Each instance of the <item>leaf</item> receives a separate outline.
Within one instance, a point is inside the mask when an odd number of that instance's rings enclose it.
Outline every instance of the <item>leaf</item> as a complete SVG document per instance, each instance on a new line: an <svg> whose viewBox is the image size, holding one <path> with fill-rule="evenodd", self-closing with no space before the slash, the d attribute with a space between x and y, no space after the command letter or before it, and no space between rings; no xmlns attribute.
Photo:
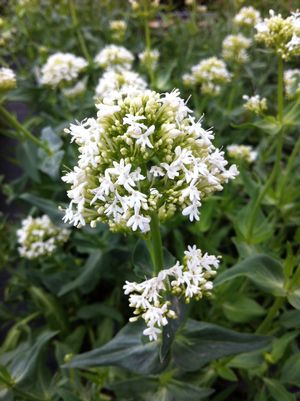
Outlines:
<svg viewBox="0 0 300 401"><path fill-rule="evenodd" d="M189 319L186 325L178 335L172 347L174 361L177 366L186 371L194 371L199 369L206 364L212 361L223 357L256 350L265 347L269 341L267 337L241 333L230 330L214 324L199 322Z"/></svg>
<svg viewBox="0 0 300 401"><path fill-rule="evenodd" d="M21 165L27 175L34 181L38 183L40 182L40 178L37 167L38 163L37 162L37 152L36 148L32 143L28 142L22 142L18 148L17 146L17 150L16 155L18 161Z"/></svg>
<svg viewBox="0 0 300 401"><path fill-rule="evenodd" d="M281 372L281 380L282 382L291 384L295 385L300 388L300 352L298 352L290 357L284 364L282 367Z"/></svg>
<svg viewBox="0 0 300 401"><path fill-rule="evenodd" d="M64 151L62 150L57 151L51 155L47 155L47 154L44 150L40 149L38 153L40 161L39 164L39 169L53 179L57 179L59 175L61 163L64 155Z"/></svg>
<svg viewBox="0 0 300 401"><path fill-rule="evenodd" d="M292 331L294 332L289 332L283 335L282 337L274 339L274 340L272 344L271 359L272 363L277 363L283 356L289 344L299 335L299 331Z"/></svg>
<svg viewBox="0 0 300 401"><path fill-rule="evenodd" d="M62 139L58 136L50 126L49 126L42 128L41 137L42 141L47 142L49 148L54 152L58 150L62 147L63 143Z"/></svg>
<svg viewBox="0 0 300 401"><path fill-rule="evenodd" d="M167 389L169 393L173 396L172 400L177 401L198 401L204 398L206 398L214 392L214 390L209 388L202 388L185 382L181 382L173 379L167 385Z"/></svg>
<svg viewBox="0 0 300 401"><path fill-rule="evenodd" d="M300 288L299 288L290 292L289 290L289 293L287 297L289 303L296 309L300 310Z"/></svg>
<svg viewBox="0 0 300 401"><path fill-rule="evenodd" d="M129 323L108 343L101 347L74 357L71 361L63 366L67 368L78 368L82 369L103 366L117 366L141 374L148 374L161 372L164 367L159 360L158 344L156 341L143 343L144 337L142 333L145 324L141 321L133 323Z"/></svg>
<svg viewBox="0 0 300 401"><path fill-rule="evenodd" d="M265 291L274 295L275 296L285 296L286 292L284 288L284 283L283 268L279 262L270 256L262 254L258 254L248 258L232 267L226 271L218 275L214 282L215 287L219 286L228 281L240 277L247 277L254 283Z"/></svg>
<svg viewBox="0 0 300 401"><path fill-rule="evenodd" d="M80 288L83 293L89 292L90 288L85 289L91 285L96 285L98 281L100 271L103 267L101 263L100 263L103 255L102 251L98 250L92 252L84 266L82 268L82 273L74 280L64 285L61 289L58 295L62 296L76 289Z"/></svg>
<svg viewBox="0 0 300 401"><path fill-rule="evenodd" d="M151 378L137 377L139 378L135 378L118 382L112 384L112 390L115 391L118 397L131 397L136 394L144 394L148 392L152 393L157 390L158 384L157 379Z"/></svg>
<svg viewBox="0 0 300 401"><path fill-rule="evenodd" d="M25 193L20 196L20 199L22 199L37 207L52 218L56 224L60 224L63 225L62 222L63 212L58 209L58 205L57 203L29 193Z"/></svg>
<svg viewBox="0 0 300 401"><path fill-rule="evenodd" d="M145 242L140 240L141 241L138 241L135 248L133 252L132 261L132 263L134 267L134 272L136 276L142 279L148 278L152 276L152 270L151 256Z"/></svg>
<svg viewBox="0 0 300 401"><path fill-rule="evenodd" d="M93 304L84 306L79 309L77 313L78 318L80 318L86 320L93 319L105 316L110 318L119 322L123 322L123 318L120 312L115 308L111 306L107 305L103 303L95 303Z"/></svg>
<svg viewBox="0 0 300 401"><path fill-rule="evenodd" d="M225 315L227 319L237 323L242 322L247 322L252 320L265 314L266 312L264 308L259 304L255 301L248 297L243 295L236 294L235 299L230 300L223 303L222 306Z"/></svg>
<svg viewBox="0 0 300 401"><path fill-rule="evenodd" d="M288 392L282 384L278 381L271 379L265 378L264 381L270 394L275 401L296 401L296 399L294 395Z"/></svg>

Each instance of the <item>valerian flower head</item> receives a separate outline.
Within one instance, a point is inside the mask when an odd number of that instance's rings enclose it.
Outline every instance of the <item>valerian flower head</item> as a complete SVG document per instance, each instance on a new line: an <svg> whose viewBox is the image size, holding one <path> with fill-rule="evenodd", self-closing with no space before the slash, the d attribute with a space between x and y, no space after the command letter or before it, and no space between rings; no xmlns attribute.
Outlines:
<svg viewBox="0 0 300 401"><path fill-rule="evenodd" d="M51 221L47 215L35 218L29 216L21 222L21 228L17 230L17 237L19 245L20 245L18 249L21 256L28 259L34 259L41 256L50 255L55 252L58 246L64 244L68 239L70 234L70 230L57 227Z"/></svg>
<svg viewBox="0 0 300 401"><path fill-rule="evenodd" d="M124 96L124 94L132 94L138 91L147 89L147 84L145 80L137 73L129 70L122 69L117 71L111 70L106 71L100 79L96 88L96 92L95 97L98 101L102 101L104 98L109 99L115 99Z"/></svg>
<svg viewBox="0 0 300 401"><path fill-rule="evenodd" d="M109 25L113 40L118 41L120 41L119 42L124 40L127 28L127 24L126 21L122 20L113 20L112 22L111 20Z"/></svg>
<svg viewBox="0 0 300 401"><path fill-rule="evenodd" d="M300 95L300 69L289 69L284 72L284 77L285 91L288 98L292 98L296 96Z"/></svg>
<svg viewBox="0 0 300 401"><path fill-rule="evenodd" d="M250 97L247 95L243 95L243 100L244 98L245 102L243 106L245 109L250 111L256 114L263 114L267 109L267 100L266 98L262 98L258 95L255 95Z"/></svg>
<svg viewBox="0 0 300 401"><path fill-rule="evenodd" d="M55 88L63 84L68 84L73 81L77 79L80 73L86 68L88 64L86 60L81 57L78 57L70 53L63 53L59 52L54 54L49 57L46 63L42 68L41 73L40 83L43 85L52 86L50 87Z"/></svg>
<svg viewBox="0 0 300 401"><path fill-rule="evenodd" d="M150 49L152 50L146 49L138 55L141 65L144 67L148 70L155 70L157 67L158 61L160 54L158 50L156 49Z"/></svg>
<svg viewBox="0 0 300 401"><path fill-rule="evenodd" d="M234 24L241 27L252 28L254 28L257 24L261 22L261 16L259 11L253 7L251 6L247 6L249 7L242 7L238 13L235 16L233 20Z"/></svg>
<svg viewBox="0 0 300 401"><path fill-rule="evenodd" d="M147 89L132 96L126 94L116 99L108 99L95 105L98 109L97 118L90 118L79 124L72 124L68 132L77 145L79 152L78 165L64 176L63 180L72 186L67 195L71 200L63 220L79 227L89 223L94 227L98 221L109 224L112 230L125 232L136 231L144 233L149 232L152 213L158 214L160 220L165 221L173 216L177 211L189 217L190 221L199 220L201 201L208 195L223 188L223 184L238 174L236 165L226 169L227 162L224 158L224 153L214 147L211 141L214 137L212 130L205 130L202 126L202 122L196 120L177 90L162 95Z"/></svg>
<svg viewBox="0 0 300 401"><path fill-rule="evenodd" d="M1 69L0 67L0 92L8 91L15 88L16 86L16 77L14 71L9 68L2 67Z"/></svg>
<svg viewBox="0 0 300 401"><path fill-rule="evenodd" d="M163 327L167 325L170 318L175 319L176 315L169 300L171 294L184 298L185 302L189 303L192 298L199 300L205 296L209 296L213 288L213 284L211 280L216 274L219 264L219 258L212 255L204 254L194 245L193 247L189 246L184 256L182 265L178 260L174 267L160 271L157 276L139 283L126 281L124 288L125 295L129 295L129 303L130 307L134 308L134 317L129 320L134 321L141 317L145 322L147 327L142 334L149 336L150 341L157 340L158 336L161 332Z"/></svg>
<svg viewBox="0 0 300 401"><path fill-rule="evenodd" d="M238 64L242 64L247 62L249 57L247 51L251 44L251 40L247 38L241 34L237 34L231 35L226 36L223 42L222 47L222 56L226 61Z"/></svg>
<svg viewBox="0 0 300 401"><path fill-rule="evenodd" d="M297 12L286 18L283 18L280 13L276 15L274 11L270 9L270 17L265 19L256 25L257 34L255 35L255 39L259 42L263 43L266 47L273 49L277 55L284 59L288 59L300 55L300 13Z"/></svg>
<svg viewBox="0 0 300 401"><path fill-rule="evenodd" d="M224 61L215 57L211 57L201 61L196 65L192 67L190 74L185 74L183 77L184 84L191 86L200 86L201 91L205 94L212 96L217 96L220 92L223 85L227 83L231 80L231 75L227 69Z"/></svg>
<svg viewBox="0 0 300 401"><path fill-rule="evenodd" d="M74 85L75 86L63 88L62 91L65 97L69 98L71 99L76 98L84 94L86 90L86 80L84 79L79 81Z"/></svg>
<svg viewBox="0 0 300 401"><path fill-rule="evenodd" d="M134 58L133 54L123 46L119 46L112 44L105 46L96 56L95 59L95 63L99 66L104 69L130 69L133 62Z"/></svg>
<svg viewBox="0 0 300 401"><path fill-rule="evenodd" d="M248 163L253 163L257 158L257 152L253 150L252 146L246 145L241 145L234 144L227 146L227 151L229 156L235 159L242 160Z"/></svg>

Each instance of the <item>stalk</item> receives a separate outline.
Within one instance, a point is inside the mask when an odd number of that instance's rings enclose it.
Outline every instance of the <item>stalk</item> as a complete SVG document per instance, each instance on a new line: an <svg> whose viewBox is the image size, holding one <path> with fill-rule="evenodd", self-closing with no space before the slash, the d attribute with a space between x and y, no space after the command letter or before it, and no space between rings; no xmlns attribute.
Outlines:
<svg viewBox="0 0 300 401"><path fill-rule="evenodd" d="M256 334L266 334L273 320L276 316L284 301L284 298L282 297L277 297L269 310L267 315L263 322L261 324L256 331Z"/></svg>
<svg viewBox="0 0 300 401"><path fill-rule="evenodd" d="M2 106L0 104L0 114L4 117L6 121L8 121L10 125L14 127L19 134L18 137L21 141L25 137L34 143L39 147L43 149L49 155L53 154L52 153L48 146L43 142L30 133L30 131L21 124L19 122L15 117L13 114L8 111Z"/></svg>
<svg viewBox="0 0 300 401"><path fill-rule="evenodd" d="M144 3L144 29L145 39L146 49L147 51L151 51L152 45L151 41L151 37L149 25L149 13L148 0L145 0ZM151 86L153 85L154 81L154 73L152 69L147 66L148 73L150 78L150 82Z"/></svg>
<svg viewBox="0 0 300 401"><path fill-rule="evenodd" d="M73 0L69 0L69 8L74 28L76 32L78 39L79 44L81 48L83 55L88 61L90 65L92 60L88 50L83 36L80 29L75 6Z"/></svg>
<svg viewBox="0 0 300 401"><path fill-rule="evenodd" d="M149 249L151 243L150 253L152 257L153 266L154 268L153 275L156 276L162 270L163 266L163 252L161 235L158 215L154 212L151 217L150 228L150 235L151 233L150 244L148 241L147 244Z"/></svg>

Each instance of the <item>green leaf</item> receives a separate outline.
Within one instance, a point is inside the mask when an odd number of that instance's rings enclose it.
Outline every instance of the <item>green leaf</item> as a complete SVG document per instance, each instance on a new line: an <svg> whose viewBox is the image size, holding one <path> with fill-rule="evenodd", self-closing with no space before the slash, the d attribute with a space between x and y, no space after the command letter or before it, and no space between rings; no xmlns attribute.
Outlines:
<svg viewBox="0 0 300 401"><path fill-rule="evenodd" d="M238 379L236 375L232 369L227 366L220 366L219 368L218 366L216 370L219 376L226 380L234 382L238 381Z"/></svg>
<svg viewBox="0 0 300 401"><path fill-rule="evenodd" d="M84 306L79 309L77 313L78 318L80 318L86 320L99 318L104 317L102 316L108 317L121 323L123 320L123 318L120 312L115 308L111 306L107 305L103 303L95 303L93 304Z"/></svg>
<svg viewBox="0 0 300 401"><path fill-rule="evenodd" d="M128 324L109 342L102 347L93 350L79 355L75 357L63 367L70 368L79 368L81 369L102 366L116 366L124 368L137 373L144 374L159 373L165 366L159 362L159 355L158 344L156 341L144 343L145 338L142 333L145 326L143 322L139 321L137 322Z"/></svg>
<svg viewBox="0 0 300 401"><path fill-rule="evenodd" d="M101 263L101 261L103 254L101 250L97 250L92 252L84 266L82 268L82 273L74 280L64 285L61 289L58 295L62 296L76 289L80 288L81 292L85 293L90 291L90 286L95 286L98 281L100 272L104 267Z"/></svg>
<svg viewBox="0 0 300 401"><path fill-rule="evenodd" d="M267 337L241 333L230 330L214 324L198 322L194 320L189 319L185 327L179 333L172 347L172 354L176 365L182 369L188 371L194 371L199 369L206 364L212 361L223 357L256 350L265 347L269 341Z"/></svg>
<svg viewBox="0 0 300 401"><path fill-rule="evenodd" d="M273 363L277 363L283 356L289 344L299 335L299 331L292 331L294 332L289 332L283 335L282 337L274 339L273 343L272 344L271 359Z"/></svg>
<svg viewBox="0 0 300 401"><path fill-rule="evenodd" d="M56 224L61 224L62 226L62 218L64 213L58 209L58 203L43 198L29 193L25 193L20 196L20 199L22 199L37 207L52 218Z"/></svg>
<svg viewBox="0 0 300 401"><path fill-rule="evenodd" d="M17 146L17 150L16 155L18 161L24 170L27 175L34 181L38 183L39 181L40 183L40 178L37 167L38 166L37 157L37 152L36 148L32 143L28 142L22 142L18 148Z"/></svg>
<svg viewBox="0 0 300 401"><path fill-rule="evenodd" d="M290 384L295 385L300 388L300 352L298 352L290 357L284 364L282 367L281 372L281 381L285 383L289 383Z"/></svg>
<svg viewBox="0 0 300 401"><path fill-rule="evenodd" d="M226 271L218 275L214 282L215 287L219 286L228 281L240 277L247 277L258 286L267 292L277 296L285 296L286 292L284 288L284 280L283 269L281 265L278 261L267 255L261 254L257 254L242 261Z"/></svg>
<svg viewBox="0 0 300 401"><path fill-rule="evenodd" d="M197 401L206 398L214 392L214 390L209 388L203 388L184 382L172 379L166 386L168 391L172 396L171 400L178 401Z"/></svg>
<svg viewBox="0 0 300 401"><path fill-rule="evenodd" d="M300 310L300 288L296 289L292 291L289 291L289 293L287 297L289 303L296 309Z"/></svg>
<svg viewBox="0 0 300 401"><path fill-rule="evenodd" d="M242 322L247 322L252 320L265 314L266 312L264 308L259 304L257 302L246 296L238 294L236 294L235 299L230 300L223 303L222 306L225 315L227 319L237 323Z"/></svg>
<svg viewBox="0 0 300 401"><path fill-rule="evenodd" d="M153 268L152 267L151 256L147 247L145 243L145 241L139 240L136 245L134 249L132 259L132 263L134 267L134 272L136 276L144 280L146 276L147 277L149 278L152 276L152 272Z"/></svg>
<svg viewBox="0 0 300 401"><path fill-rule="evenodd" d="M49 148L54 152L58 150L62 147L63 143L62 139L56 134L52 128L48 126L42 129L41 136L42 141L47 143Z"/></svg>
<svg viewBox="0 0 300 401"><path fill-rule="evenodd" d="M158 380L154 378L137 377L139 378L135 378L118 382L112 384L112 390L115 391L118 397L131 397L135 395L148 393L149 392L153 393L157 390L158 384Z"/></svg>
<svg viewBox="0 0 300 401"><path fill-rule="evenodd" d="M39 154L40 163L39 164L39 169L43 172L49 176L54 179L57 179L59 176L60 168L62 160L64 155L64 151L62 150L56 151L51 155L47 155L47 154L44 150L40 149L38 154Z"/></svg>
<svg viewBox="0 0 300 401"><path fill-rule="evenodd" d="M270 394L271 395L273 400L278 401L296 401L296 399L294 395L288 392L282 384L278 381L271 379L265 378L264 381Z"/></svg>

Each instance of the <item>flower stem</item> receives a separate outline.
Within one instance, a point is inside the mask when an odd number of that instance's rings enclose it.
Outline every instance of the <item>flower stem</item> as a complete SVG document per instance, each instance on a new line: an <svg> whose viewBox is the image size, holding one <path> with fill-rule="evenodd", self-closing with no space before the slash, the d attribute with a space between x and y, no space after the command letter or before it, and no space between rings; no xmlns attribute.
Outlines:
<svg viewBox="0 0 300 401"><path fill-rule="evenodd" d="M151 217L150 228L151 237L152 259L154 269L153 274L155 276L162 270L163 266L163 252L161 235L160 230L159 219L157 214L153 213Z"/></svg>
<svg viewBox="0 0 300 401"><path fill-rule="evenodd" d="M69 0L69 8L73 24L73 26L76 32L78 39L79 44L81 48L83 55L88 61L90 65L92 60L87 47L83 36L80 29L75 6L73 0Z"/></svg>
<svg viewBox="0 0 300 401"><path fill-rule="evenodd" d="M25 136L39 147L46 151L48 155L51 155L52 153L48 146L43 142L30 133L28 129L26 128L21 124L19 122L12 113L11 113L2 106L0 106L0 113L10 125L14 127L19 134L18 137L21 140L23 140Z"/></svg>
<svg viewBox="0 0 300 401"><path fill-rule="evenodd" d="M256 334L266 334L268 331L271 323L276 316L284 301L284 298L282 297L277 297L269 310L267 315L261 324L256 331Z"/></svg>

